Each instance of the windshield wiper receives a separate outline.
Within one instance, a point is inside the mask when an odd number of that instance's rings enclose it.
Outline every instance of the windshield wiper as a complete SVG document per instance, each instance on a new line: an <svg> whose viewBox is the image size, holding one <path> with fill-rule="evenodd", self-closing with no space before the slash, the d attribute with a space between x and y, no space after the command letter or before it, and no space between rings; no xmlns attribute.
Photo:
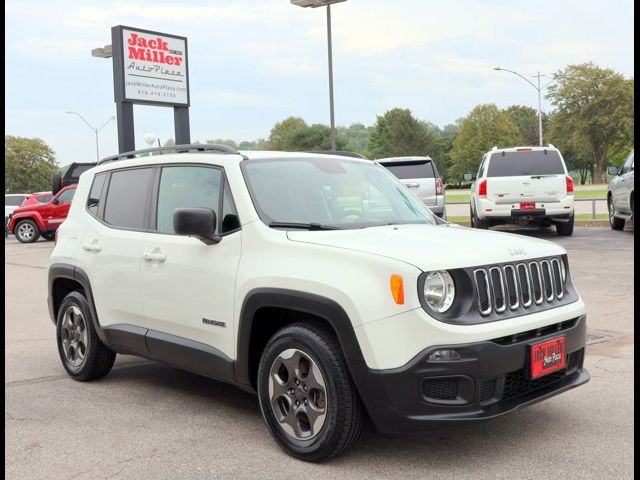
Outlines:
<svg viewBox="0 0 640 480"><path fill-rule="evenodd" d="M340 228L338 227L311 222L312 223L305 223L283 222L270 222L268 226L274 228L285 228L300 229L304 229L312 231L319 230L339 230Z"/></svg>

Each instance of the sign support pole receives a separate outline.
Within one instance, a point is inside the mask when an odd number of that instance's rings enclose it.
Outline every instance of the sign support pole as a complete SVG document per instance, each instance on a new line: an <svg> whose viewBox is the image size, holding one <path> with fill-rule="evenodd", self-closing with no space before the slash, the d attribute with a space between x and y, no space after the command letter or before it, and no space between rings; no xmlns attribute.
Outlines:
<svg viewBox="0 0 640 480"><path fill-rule="evenodd" d="M190 136L189 107L178 106L174 106L174 118L175 140L176 145L187 144L191 144Z"/></svg>

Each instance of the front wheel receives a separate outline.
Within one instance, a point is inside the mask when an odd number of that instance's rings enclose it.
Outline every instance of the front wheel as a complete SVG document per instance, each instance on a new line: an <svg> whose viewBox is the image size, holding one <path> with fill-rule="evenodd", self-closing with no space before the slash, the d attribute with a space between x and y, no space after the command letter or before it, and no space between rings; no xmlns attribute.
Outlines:
<svg viewBox="0 0 640 480"><path fill-rule="evenodd" d="M258 367L257 387L261 411L272 436L286 453L305 461L318 462L337 455L351 447L357 440L362 430L365 418L365 412L351 378L339 344L332 332L320 325L301 323L284 327L271 338L264 350Z"/></svg>
<svg viewBox="0 0 640 480"><path fill-rule="evenodd" d="M24 220L18 221L14 228L14 232L17 239L22 243L32 243L38 240L40 236L40 231L36 223L33 220L28 219Z"/></svg>
<svg viewBox="0 0 640 480"><path fill-rule="evenodd" d="M613 230L617 230L619 231L624 229L624 219L621 219L615 216L615 210L612 198L609 196L608 203L608 209L609 219L610 225Z"/></svg>

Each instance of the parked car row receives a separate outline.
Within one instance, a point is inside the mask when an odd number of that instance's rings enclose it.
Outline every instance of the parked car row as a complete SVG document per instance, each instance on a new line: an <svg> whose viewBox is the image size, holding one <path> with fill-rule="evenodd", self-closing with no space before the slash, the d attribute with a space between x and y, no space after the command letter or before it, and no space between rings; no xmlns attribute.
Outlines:
<svg viewBox="0 0 640 480"><path fill-rule="evenodd" d="M466 174L465 181L476 180L471 184L470 215L472 228L486 229L491 226L508 223L524 225L531 224L546 227L554 224L559 235L572 235L575 220L574 185L560 151L550 144L542 147L527 147L494 148L483 155L476 175ZM5 194L5 237L8 232L15 233L18 240L24 243L34 242L41 236L52 240L58 226L66 217L73 188L68 188L77 184L81 173L93 167L95 163L72 163L64 175L56 174L52 179L52 192L38 192L30 194ZM434 160L427 156L385 157L376 161L391 172L437 216L446 221L445 188ZM607 171L613 178L607 187L607 202L611 229L622 230L626 220L633 220L634 178L634 153L632 149L620 170L612 166ZM366 158L358 153L341 151L314 151L313 153ZM64 190L69 192L64 195L58 195ZM14 212L20 215L13 220Z"/></svg>

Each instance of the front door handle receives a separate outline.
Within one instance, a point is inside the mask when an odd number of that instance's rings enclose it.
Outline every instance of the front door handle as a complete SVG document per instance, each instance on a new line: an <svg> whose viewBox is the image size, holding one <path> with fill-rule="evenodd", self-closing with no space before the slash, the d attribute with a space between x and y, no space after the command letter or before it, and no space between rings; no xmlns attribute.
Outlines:
<svg viewBox="0 0 640 480"><path fill-rule="evenodd" d="M96 239L90 243L86 243L82 245L82 248L87 251L92 252L96 252L96 253L101 251L101 246Z"/></svg>
<svg viewBox="0 0 640 480"><path fill-rule="evenodd" d="M414 188L420 187L418 186L421 184L417 183L407 183L405 184L407 187Z"/></svg>
<svg viewBox="0 0 640 480"><path fill-rule="evenodd" d="M163 262L166 260L166 256L164 253L152 252L144 252L142 256L142 258L146 261L150 261Z"/></svg>

